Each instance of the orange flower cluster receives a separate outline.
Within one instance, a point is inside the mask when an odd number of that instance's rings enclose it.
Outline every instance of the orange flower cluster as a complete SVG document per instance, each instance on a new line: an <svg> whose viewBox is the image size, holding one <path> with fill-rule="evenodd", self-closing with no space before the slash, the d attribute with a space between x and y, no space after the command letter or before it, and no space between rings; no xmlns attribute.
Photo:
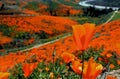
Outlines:
<svg viewBox="0 0 120 79"><path fill-rule="evenodd" d="M71 53L65 52L63 53L62 53L60 57L62 58L65 63L69 63L76 60L80 62L82 61L79 59Z"/></svg>
<svg viewBox="0 0 120 79"><path fill-rule="evenodd" d="M19 53L19 52L15 54L10 53L9 55L4 56L0 56L0 63L1 61L0 66L0 70L1 72L5 72L8 71L16 65L16 64L24 62L26 58L25 54Z"/></svg>
<svg viewBox="0 0 120 79"><path fill-rule="evenodd" d="M83 74L82 75L84 79L96 79L98 75L102 72L103 68L103 66L102 65L95 62L93 58L90 58L88 62L85 61L84 64L83 70ZM77 74L81 74L82 70L82 63L80 63L80 60L76 59L78 60L75 60L75 56L73 54L67 53L63 53L61 57L62 57L63 60L67 63L68 63L72 62L72 66L71 67L75 73L76 72Z"/></svg>
<svg viewBox="0 0 120 79"><path fill-rule="evenodd" d="M70 15L76 15L84 13L80 10L78 10L70 9Z"/></svg>
<svg viewBox="0 0 120 79"><path fill-rule="evenodd" d="M83 78L86 79L96 79L98 75L102 72L103 66L101 64L97 64L93 59L94 58L90 58L88 62L84 62L83 64L78 61L78 59L76 62L74 55L67 53L63 53L62 56L61 56L66 63L72 62L72 67L73 71L77 73L78 74L82 74ZM93 24L86 23L88 24L81 25L77 25L73 26L73 34L75 42L78 47L81 51L85 51L88 47L88 45L94 33L95 25Z"/></svg>
<svg viewBox="0 0 120 79"><path fill-rule="evenodd" d="M33 49L29 51L20 53L19 52L17 53L16 51L16 54L11 54L4 56L0 56L0 71L5 71L9 70L13 66L18 63L23 63L24 61L34 59L38 61L36 62L40 62L44 60L45 60L49 62L52 61L53 48L56 47L56 50L55 59L60 57L63 52L70 52L76 54L76 51L77 53L79 49L76 46L76 45L73 40L73 36L69 36L69 37L62 39L59 40L59 41L46 45L43 46L35 49ZM114 35L111 35L114 37L109 36L111 37L108 36L110 35L106 36L103 36L101 35L97 38L93 39L91 44L90 45L90 46L97 47L95 46L99 47L103 45L104 45L105 49L108 50L106 49L112 50L114 49L115 51L114 46L115 40L116 42L117 43L119 37L116 35L119 35L119 30L118 31L118 32L116 31L116 34L114 30L115 30L119 29L120 27L119 26L120 21L118 20L119 21L114 21L110 23L107 25L105 25L106 27L111 26L110 28L104 30L101 34L104 34L108 32L103 32L106 30L110 32L112 33L110 34L114 33ZM104 28L101 27L103 26L97 26L96 28L96 32L99 31L103 30ZM109 54L104 54L109 58L111 55ZM117 64L120 64L120 60L116 61L119 63ZM119 48L119 44L117 44L118 48ZM119 54L119 50L117 48L117 50ZM72 61L68 59L68 61L66 62ZM112 29L110 30L115 29L112 31L109 30ZM114 27L112 27L112 26L114 25ZM108 37L110 38L108 39L107 39ZM114 40L112 40L113 38ZM89 45L87 46L89 47ZM34 56L35 54L35 58Z"/></svg>
<svg viewBox="0 0 120 79"><path fill-rule="evenodd" d="M31 10L26 9L22 11L25 12L23 13L30 15L30 14L33 15L31 14L36 15L40 15L36 12Z"/></svg>
<svg viewBox="0 0 120 79"><path fill-rule="evenodd" d="M62 53L65 52L70 52L75 53L78 49L77 50L76 46L73 41L73 38L71 36L65 39L61 39L61 40L54 43L49 44L41 47L39 48L33 49L30 51L28 51L28 54L24 53L8 54L10 55L2 56L0 58L1 59L0 62L1 60L0 66L0 70L2 71L6 71L11 68L12 68L11 65L13 65L13 66L18 63L21 63L27 60L28 62L28 59L31 63L33 59L34 60L37 60L35 61L40 62L44 60L45 60L49 62L53 61L52 60L52 57L54 49L55 46L56 48L55 52L56 50L55 59L55 60L60 57ZM70 61L65 61L68 62ZM6 66L3 66L4 65Z"/></svg>
<svg viewBox="0 0 120 79"><path fill-rule="evenodd" d="M12 40L12 38L5 36L2 35L2 33L0 33L0 45L7 44L5 43L10 43Z"/></svg>
<svg viewBox="0 0 120 79"><path fill-rule="evenodd" d="M67 37L65 42L64 39L61 39L61 40L54 43L49 44L41 47L40 48L36 48L29 51L20 53L21 52L17 52L13 54L12 53L4 56L0 56L0 63L1 61L0 66L0 71L7 71L13 67L15 65L19 63L23 63L23 62L27 61L31 62L35 60L38 62L40 62L45 61L50 62L52 61L52 57L54 49L55 46L56 48L55 52L56 51L55 57L55 61L63 52L72 52L72 53L76 51L77 49L75 45L76 44L73 44L71 45L72 40L70 38L73 38L71 37L69 38L68 39ZM63 43L64 42L66 43ZM70 45L72 46L69 46Z"/></svg>
<svg viewBox="0 0 120 79"><path fill-rule="evenodd" d="M72 25L77 24L77 22L75 22L67 18L58 17L50 16L41 16L27 17L23 17L18 16L14 17L1 17L0 20L0 24L7 24L7 25L12 27L13 26L18 26L14 29L17 31L23 31L32 33L39 32L41 30L42 30L49 34L53 34L55 33L59 34L72 31L71 26Z"/></svg>
<svg viewBox="0 0 120 79"><path fill-rule="evenodd" d="M76 15L84 13L81 11L83 10L79 10L75 9L71 6L69 6L64 4L58 4L57 8L58 6L58 9L54 11L57 13L55 14L59 16L68 15L68 11L69 11L69 15ZM48 8L48 5L43 4L39 4L39 8L41 8L36 12L39 12L39 14L44 15L50 15L50 12L45 10ZM53 0L55 1L57 0ZM59 3L59 1L57 2ZM66 2L68 2L67 0ZM76 1L75 0L75 2L76 2Z"/></svg>
<svg viewBox="0 0 120 79"><path fill-rule="evenodd" d="M103 55L107 54L108 51L116 51L116 52L119 56L120 52L120 48L119 43L120 45L120 39L119 41L120 37L119 38L120 34L119 32L120 30L120 20L115 20L117 21L113 21L104 25L98 26L96 29L96 33L100 34L99 35L98 37L94 39L91 43L91 47L92 46L95 48L99 48L103 46L104 48L104 50Z"/></svg>
<svg viewBox="0 0 120 79"><path fill-rule="evenodd" d="M107 76L106 79L118 79L115 77L111 76Z"/></svg>

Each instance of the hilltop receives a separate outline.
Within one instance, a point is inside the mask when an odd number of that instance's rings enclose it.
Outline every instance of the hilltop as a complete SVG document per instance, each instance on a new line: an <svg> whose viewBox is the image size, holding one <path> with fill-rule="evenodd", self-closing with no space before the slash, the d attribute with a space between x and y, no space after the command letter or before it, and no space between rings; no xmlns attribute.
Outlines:
<svg viewBox="0 0 120 79"><path fill-rule="evenodd" d="M73 15L77 14L81 14L81 10L77 8L79 8L78 2L80 1L78 0L10 0L12 1L8 0L1 0L0 3L0 14L2 11L2 14L7 14L5 13L12 14L20 14L25 12L27 10L25 9L32 11L39 13L37 14L50 15L57 16L61 15L64 16L72 14Z"/></svg>

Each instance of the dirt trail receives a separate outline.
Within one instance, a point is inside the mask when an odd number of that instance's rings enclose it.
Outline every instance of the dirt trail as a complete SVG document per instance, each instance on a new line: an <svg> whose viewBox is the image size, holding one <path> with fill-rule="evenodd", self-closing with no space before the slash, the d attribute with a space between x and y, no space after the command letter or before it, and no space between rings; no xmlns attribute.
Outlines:
<svg viewBox="0 0 120 79"><path fill-rule="evenodd" d="M112 20L115 15L118 11L116 11L118 10L114 11L112 15L104 24L106 24Z"/></svg>
<svg viewBox="0 0 120 79"><path fill-rule="evenodd" d="M25 49L20 51L21 52L27 51L35 48L38 48L45 45L53 43L60 40L61 39L66 38L72 35L70 34L67 35L62 37L48 42L41 44L35 45L30 48Z"/></svg>

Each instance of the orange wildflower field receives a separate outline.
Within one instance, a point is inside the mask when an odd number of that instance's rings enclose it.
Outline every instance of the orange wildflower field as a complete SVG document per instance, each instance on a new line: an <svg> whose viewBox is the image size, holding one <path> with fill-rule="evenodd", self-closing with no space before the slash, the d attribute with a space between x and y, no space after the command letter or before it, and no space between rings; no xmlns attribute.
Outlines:
<svg viewBox="0 0 120 79"><path fill-rule="evenodd" d="M74 21L69 19L69 18L58 17L52 16L40 15L42 16L1 16L0 19L1 29L0 31L2 31L1 34L0 33L1 38L0 41L1 41L0 46L1 44L1 48L5 48L6 45L9 45L8 48L16 48L23 46L21 47L25 46L24 47L34 43L36 41L36 37L35 34L36 35L40 35L38 36L37 37L41 36L43 37L40 37L40 39L50 38L55 36L70 32L72 31L71 25L77 24L78 23ZM15 42L18 41L15 39L17 39L24 42L18 42L22 44L23 45L21 45ZM6 32L4 26L6 26L6 30L8 27L8 32L7 30ZM1 35L3 35L4 36L6 37L3 37ZM5 35L5 34L7 34L7 36Z"/></svg>
<svg viewBox="0 0 120 79"><path fill-rule="evenodd" d="M118 9L114 10L106 8L108 7L107 5L105 9L97 9L95 6L85 7L78 3L85 0L1 0L0 3L0 79L120 79L120 19L114 20L117 13L119 13ZM101 1L103 0L98 0Z"/></svg>
<svg viewBox="0 0 120 79"><path fill-rule="evenodd" d="M35 16L31 17L27 16L29 17L25 16L27 17L22 16L24 17L20 16L7 17L5 16L4 18L4 16L0 18L0 24L6 24L11 27L14 26L16 26L16 29L14 30L19 31L23 31L32 33L39 32L41 30L42 30L49 34L54 34L56 31L58 35L59 34L72 31L71 26L72 25L76 24L78 23L67 18L58 17L50 16L42 15L40 16Z"/></svg>
<svg viewBox="0 0 120 79"><path fill-rule="evenodd" d="M52 57L54 49L54 47L56 52L55 57L55 59L60 57L60 55L64 52L74 53L76 56L79 49L75 44L73 41L73 36L69 36L69 37L62 39L61 39L58 41L41 47L30 50L25 52L21 52L11 53L7 55L3 56L0 56L0 71L3 72L7 71L15 65L19 63L22 63L27 61L32 62L35 60L38 62L47 61L47 62L52 61ZM120 43L119 39L120 33L119 34L120 26L120 22L119 20L115 20L117 21L114 21L104 25L97 26L95 30L95 34L99 33L99 36L97 37L94 36L93 39L90 44L89 47L93 47L98 49L103 46L104 46L104 51L100 54L104 55L108 55L106 54L115 51L119 58L120 52ZM23 30L28 31L27 29L27 24L26 27L22 27L20 23L19 28L16 29L18 30L22 29ZM35 29L37 28L32 27L28 27L29 28L33 28L32 30L36 31L40 28ZM8 24L12 26L13 24L9 21L8 20ZM60 28L57 30L61 30L63 29L64 31L64 28ZM62 23L69 23L68 21L66 22L65 21ZM4 18L3 22L6 22ZM48 32L47 29L44 31ZM12 21L15 22L13 21L17 22L17 20ZM46 18L48 17L46 16L45 16ZM34 20L37 21L37 20L38 19ZM51 28L50 32L52 30ZM118 62L120 61L119 59ZM40 17L42 17L41 15ZM51 18L50 16L49 18ZM33 19L32 21L34 21ZM36 23L38 22L34 22ZM34 24L36 25L38 24ZM73 23L74 25L74 22ZM10 23L12 24L9 24ZM113 26L115 27L112 27Z"/></svg>

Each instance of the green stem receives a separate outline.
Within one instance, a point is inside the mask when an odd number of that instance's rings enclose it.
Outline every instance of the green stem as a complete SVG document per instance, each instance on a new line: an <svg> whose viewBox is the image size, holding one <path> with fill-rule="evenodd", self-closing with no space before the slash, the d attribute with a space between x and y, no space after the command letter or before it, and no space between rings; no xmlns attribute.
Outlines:
<svg viewBox="0 0 120 79"><path fill-rule="evenodd" d="M81 74L80 79L82 79L83 72L84 66L84 50L82 53L82 70Z"/></svg>
<svg viewBox="0 0 120 79"><path fill-rule="evenodd" d="M56 52L56 46L55 46L53 51L52 58L53 62L52 60L53 65L52 66L53 71L54 71L55 63L54 63Z"/></svg>

